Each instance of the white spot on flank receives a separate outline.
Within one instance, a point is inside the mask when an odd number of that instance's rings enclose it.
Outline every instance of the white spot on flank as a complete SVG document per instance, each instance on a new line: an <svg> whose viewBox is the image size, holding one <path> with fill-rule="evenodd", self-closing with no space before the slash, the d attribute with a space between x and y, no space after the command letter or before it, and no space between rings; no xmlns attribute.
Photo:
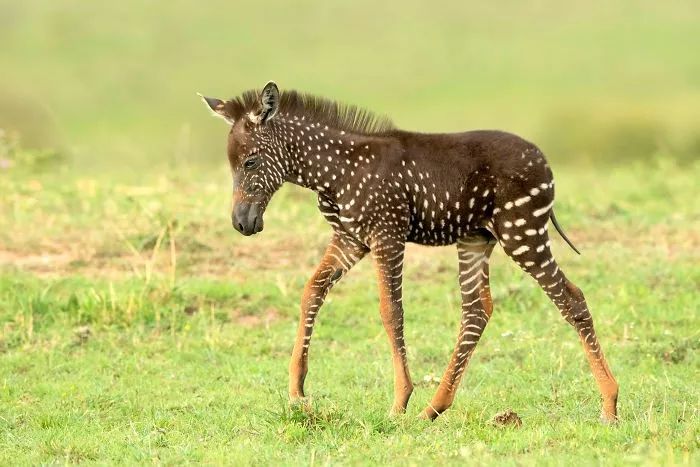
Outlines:
<svg viewBox="0 0 700 467"><path fill-rule="evenodd" d="M533 211L533 216L538 217L548 212L551 208L553 204L553 201L546 206L540 209Z"/></svg>
<svg viewBox="0 0 700 467"><path fill-rule="evenodd" d="M530 250L529 246L525 245L522 245L513 251L512 254L514 256L518 256Z"/></svg>
<svg viewBox="0 0 700 467"><path fill-rule="evenodd" d="M526 196L515 200L514 204L517 206L522 206L520 205L524 204L530 200L531 198L530 196Z"/></svg>

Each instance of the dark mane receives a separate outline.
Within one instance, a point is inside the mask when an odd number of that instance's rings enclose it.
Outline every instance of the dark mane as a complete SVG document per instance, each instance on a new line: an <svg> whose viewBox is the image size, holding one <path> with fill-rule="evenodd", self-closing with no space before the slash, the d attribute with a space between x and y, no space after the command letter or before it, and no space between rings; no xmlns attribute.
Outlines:
<svg viewBox="0 0 700 467"><path fill-rule="evenodd" d="M354 105L343 104L321 97L292 90L281 92L279 114L290 116L304 116L308 121L321 123L330 127L345 131L363 134L380 134L396 129L389 117L377 115ZM260 92L256 90L249 90L238 96L231 99L226 103L234 119L238 119L257 108Z"/></svg>

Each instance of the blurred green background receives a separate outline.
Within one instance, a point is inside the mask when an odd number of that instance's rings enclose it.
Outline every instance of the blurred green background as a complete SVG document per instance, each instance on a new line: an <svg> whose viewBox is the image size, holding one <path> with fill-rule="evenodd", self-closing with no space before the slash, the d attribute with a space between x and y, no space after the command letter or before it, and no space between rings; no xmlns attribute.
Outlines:
<svg viewBox="0 0 700 467"><path fill-rule="evenodd" d="M226 98L274 79L283 88L294 88L357 104L390 116L401 128L424 131L457 131L479 128L498 128L512 131L538 143L553 161L621 165L633 159L664 157L688 160L700 155L700 54L697 49L700 1L619 1L615 2L531 1L472 2L375 1L331 2L140 1L104 2L29 0L21 2L0 0L0 128L20 137L24 147L56 149L79 172L141 168L177 164L223 164L225 129L209 118L194 92Z"/></svg>

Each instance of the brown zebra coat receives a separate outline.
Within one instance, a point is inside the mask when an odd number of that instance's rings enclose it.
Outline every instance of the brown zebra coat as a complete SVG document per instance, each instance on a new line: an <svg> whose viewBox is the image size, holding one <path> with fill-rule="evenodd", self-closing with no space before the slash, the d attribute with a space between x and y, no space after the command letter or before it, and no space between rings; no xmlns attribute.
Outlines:
<svg viewBox="0 0 700 467"><path fill-rule="evenodd" d="M582 292L566 278L552 256L548 231L549 219L574 250L553 217L554 184L551 170L539 148L518 136L498 131L474 131L452 134L423 134L398 130L386 119L378 118L366 111L293 91L281 93L272 81L260 92L250 91L227 101L203 97L207 107L230 124L228 155L234 181L232 224L244 236L262 231L264 210L272 196L286 180L313 190L318 194L318 207L335 232L316 271L304 289L299 326L290 365L289 395L293 400L304 397L303 383L308 369L308 350L316 315L332 285L369 252L375 260L379 286L381 316L391 344L395 376L395 399L390 413L404 413L413 388L407 364L403 327L402 271L405 242L427 245L457 244L462 305L461 327L454 353L435 396L421 415L432 420L452 404L459 381L493 310L489 287L489 257L496 243L525 271L534 277L565 318L577 330L603 398L602 419L615 421L618 387L600 348Z"/></svg>

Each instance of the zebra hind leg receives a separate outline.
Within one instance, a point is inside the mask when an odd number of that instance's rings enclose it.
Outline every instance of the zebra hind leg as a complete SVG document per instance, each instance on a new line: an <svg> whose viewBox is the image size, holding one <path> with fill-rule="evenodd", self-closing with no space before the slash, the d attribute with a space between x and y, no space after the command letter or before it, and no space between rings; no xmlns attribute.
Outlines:
<svg viewBox="0 0 700 467"><path fill-rule="evenodd" d="M554 259L549 247L550 243L546 231L540 236L539 245L527 245L513 241L501 241L505 251L520 267L534 278L550 299L557 307L565 320L575 328L581 341L592 372L600 391L602 398L602 411L601 418L603 422L609 423L617 421L617 411L618 385L611 371L605 358L594 328L592 317L582 292L576 285L569 281Z"/></svg>

